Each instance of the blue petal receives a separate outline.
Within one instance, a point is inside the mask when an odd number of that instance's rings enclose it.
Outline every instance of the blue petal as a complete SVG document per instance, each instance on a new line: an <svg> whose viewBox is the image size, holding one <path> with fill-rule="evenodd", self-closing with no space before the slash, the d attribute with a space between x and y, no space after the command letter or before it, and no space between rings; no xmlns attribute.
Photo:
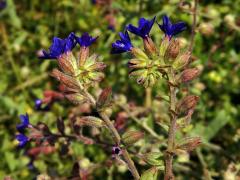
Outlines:
<svg viewBox="0 0 240 180"><path fill-rule="evenodd" d="M169 18L169 16L168 18L165 14L162 19L163 23L162 25L160 24L158 24L160 29L165 33L165 35L171 38L173 36L181 32L186 29L186 24L184 22L180 22L175 24L172 24Z"/></svg>
<svg viewBox="0 0 240 180"><path fill-rule="evenodd" d="M88 47L93 43L96 41L97 37L94 38L87 33L85 33L80 37L75 36L75 38L78 44L80 44L80 46L87 47Z"/></svg>
<svg viewBox="0 0 240 180"><path fill-rule="evenodd" d="M16 126L17 130L21 132L22 131L29 126L29 119L28 114L24 115L20 115L21 124L19 124Z"/></svg>
<svg viewBox="0 0 240 180"><path fill-rule="evenodd" d="M154 16L154 18L150 20L146 20L145 18L140 18L138 23L138 27L136 27L131 24L130 23L127 27L127 30L143 38L146 38L148 36L155 21L156 16L155 18Z"/></svg>
<svg viewBox="0 0 240 180"><path fill-rule="evenodd" d="M112 48L111 52L112 54L116 54L125 52L130 51L133 46L132 46L130 38L128 33L127 31L124 33L120 32L119 35L121 40L118 40L114 43L112 43Z"/></svg>
<svg viewBox="0 0 240 180"><path fill-rule="evenodd" d="M18 147L22 148L23 147L24 147L29 140L28 137L22 134L18 134L17 136L16 134L16 138L19 142Z"/></svg>
<svg viewBox="0 0 240 180"><path fill-rule="evenodd" d="M38 57L41 59L56 59L60 57L63 54L67 52L72 50L76 45L76 42L74 32L70 33L68 37L64 39L61 39L57 37L54 37L52 41L52 44L49 49L49 53L47 53L44 49L43 53L43 56Z"/></svg>

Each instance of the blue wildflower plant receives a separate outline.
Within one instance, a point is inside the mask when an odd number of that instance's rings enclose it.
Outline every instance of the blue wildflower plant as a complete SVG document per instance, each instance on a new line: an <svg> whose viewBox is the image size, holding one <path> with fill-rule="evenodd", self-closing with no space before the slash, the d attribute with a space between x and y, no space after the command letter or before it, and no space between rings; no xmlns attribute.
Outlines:
<svg viewBox="0 0 240 180"><path fill-rule="evenodd" d="M70 33L68 37L64 39L58 38L59 37L54 37L52 41L52 44L49 49L49 52L48 52L44 50L41 52L44 54L39 57L41 59L57 59L62 55L70 51L75 47L77 42L76 43L75 34L73 33L74 32Z"/></svg>
<svg viewBox="0 0 240 180"><path fill-rule="evenodd" d="M134 47L133 46L130 39L128 32L127 31L124 33L120 32L119 34L120 38L120 40L118 40L114 43L112 43L112 48L111 52L112 54L116 54L125 52L132 51L130 50Z"/></svg>
<svg viewBox="0 0 240 180"><path fill-rule="evenodd" d="M112 48L111 53L116 54L125 52L129 52L132 54L133 58L128 62L128 66L130 69L129 75L136 78L137 83L141 84L145 87L153 86L158 80L165 76L167 71L169 67L173 66L174 69L178 70L186 66L188 62L189 58L189 52L180 53L180 48L178 39L172 37L177 34L181 32L186 28L186 24L183 22L172 24L168 17L164 15L163 20L163 25L158 26L165 32L166 36L163 38L159 48L156 47L158 46L154 43L149 34L154 24L156 16L151 21L144 18L140 18L138 25L138 27L136 27L131 24L127 25L125 33L119 33L121 39L116 41L117 42L112 43ZM127 31L131 32L134 34L143 38L144 50L138 48L133 46L128 35Z"/></svg>
<svg viewBox="0 0 240 180"><path fill-rule="evenodd" d="M184 22L180 22L173 24L172 23L168 16L164 15L162 19L163 23L162 24L158 24L160 29L164 32L167 37L171 38L176 35L180 33L186 29L186 24Z"/></svg>
<svg viewBox="0 0 240 180"><path fill-rule="evenodd" d="M43 52L45 54L40 58L45 59L52 59L57 58L60 70L56 69L53 70L51 75L57 79L60 83L66 87L66 91L64 97L75 103L85 102L86 98L84 94L80 95L79 93L76 97L77 92L81 91L84 89L94 85L96 81L97 82L101 81L104 76L104 72L100 72L107 66L103 62L99 62L99 57L95 54L90 54L90 46L96 41L98 37L92 37L87 33L83 33L81 37L76 36L73 32L68 37L64 39L54 38L52 46L49 49L49 53ZM78 58L75 58L74 54L72 51L76 44L80 44L80 48ZM37 100L36 105L37 108L41 108L41 102Z"/></svg>
<svg viewBox="0 0 240 180"><path fill-rule="evenodd" d="M131 24L127 25L127 27L126 27L128 31L134 34L143 38L144 38L148 37L153 25L155 21L155 18L157 17L152 18L154 19L148 20L144 18L140 18L138 23L138 27L134 26Z"/></svg>

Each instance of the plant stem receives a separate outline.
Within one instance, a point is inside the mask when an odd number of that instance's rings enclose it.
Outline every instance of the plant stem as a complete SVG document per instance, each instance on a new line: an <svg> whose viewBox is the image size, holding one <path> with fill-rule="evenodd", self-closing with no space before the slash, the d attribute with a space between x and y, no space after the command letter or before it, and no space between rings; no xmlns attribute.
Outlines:
<svg viewBox="0 0 240 180"><path fill-rule="evenodd" d="M174 180L173 167L173 160L174 152L173 154L175 143L176 125L176 123L177 117L175 113L176 107L176 87L175 87L170 84L169 83L170 99L170 110L171 120L168 135L168 142L166 154L165 161L165 175L164 180Z"/></svg>
<svg viewBox="0 0 240 180"><path fill-rule="evenodd" d="M115 144L119 146L121 145L121 138L117 130L114 126L110 119L109 118L103 111L100 111L98 112L100 116L105 123L111 133L112 133ZM128 166L128 167L132 174L135 180L139 180L140 178L138 171L135 166L134 163L128 153L127 149L123 148L122 151L123 158L124 158ZM83 90L84 94L86 95L94 107L96 107L96 102L95 98L84 89Z"/></svg>
<svg viewBox="0 0 240 180"><path fill-rule="evenodd" d="M146 91L146 95L145 98L146 96L145 101L145 107L147 108L151 108L152 98L152 89L153 88L150 87L146 88L145 93Z"/></svg>
<svg viewBox="0 0 240 180"><path fill-rule="evenodd" d="M189 51L192 52L193 48L195 33L196 25L197 21L196 23L197 19L197 10L198 0L194 0L194 4L193 15L193 21L191 33L190 45L189 46Z"/></svg>

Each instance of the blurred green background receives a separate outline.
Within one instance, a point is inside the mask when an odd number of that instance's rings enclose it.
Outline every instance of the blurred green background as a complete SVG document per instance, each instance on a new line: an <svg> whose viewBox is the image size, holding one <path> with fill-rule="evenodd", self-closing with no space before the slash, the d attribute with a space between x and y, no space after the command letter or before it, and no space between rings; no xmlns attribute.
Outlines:
<svg viewBox="0 0 240 180"><path fill-rule="evenodd" d="M56 66L56 61L38 60L37 55L38 51L50 47L52 36L65 37L72 31L79 35L87 31L93 36L100 36L93 46L94 51L99 54L108 67L106 69L106 78L100 86L112 86L115 93L127 93L128 99L133 100L139 104L143 104L144 89L128 78L127 63L129 56L125 54L121 55L110 55L111 43L118 39L118 32L123 31L126 24L132 23L136 25L140 17L151 18L157 15L157 21L161 22L162 15L167 14L175 22L180 20L188 23L188 29L180 35L182 46L186 47L190 39L192 16L190 12L193 2L189 0L185 1L179 6L180 0L117 0L100 5L88 0L31 0L7 0L7 6L0 10L0 161L0 179L7 175L17 179L33 179L38 173L45 173L60 177L69 176L72 168L72 162L82 156L85 161L98 162L104 161L107 155L100 149L92 146L86 147L82 143L72 147L74 155L70 158L63 157L57 153L42 155L33 163L37 170L31 170L27 166L30 160L24 154L24 150L18 151L14 139L16 132L15 126L19 121L18 115L28 112L33 124L41 121L49 125L52 129L56 129L55 123L58 116L67 116L69 106L65 107L64 104L55 104L50 112L44 113L34 111L34 99L43 97L43 91L48 89L57 90L56 81L47 74ZM201 0L198 8L197 29L193 54L196 59L195 65L203 69L201 77L191 85L190 92L200 96L200 100L193 118L193 125L186 130L193 134L203 137L207 145L193 153L192 157L181 157L178 161L183 163L189 172L194 172L193 180L207 177L206 173L210 173L214 179L221 179L240 178L240 112L240 0ZM150 34L157 44L164 35L155 24ZM107 180L107 174L113 173L104 168L102 172L97 172L97 176ZM131 35L134 46L142 46L141 39ZM178 173L177 178L182 179L190 179L185 173ZM155 95L162 89L158 85L154 90ZM125 176L120 174L116 179ZM109 174L108 179L112 179Z"/></svg>

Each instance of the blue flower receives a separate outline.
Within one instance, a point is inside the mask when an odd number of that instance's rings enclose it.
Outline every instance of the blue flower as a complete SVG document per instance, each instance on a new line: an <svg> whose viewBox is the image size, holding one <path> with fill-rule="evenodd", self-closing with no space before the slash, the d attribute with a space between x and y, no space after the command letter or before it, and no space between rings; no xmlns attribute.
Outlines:
<svg viewBox="0 0 240 180"><path fill-rule="evenodd" d="M16 138L19 142L18 147L22 148L23 147L24 147L29 140L29 138L23 134L19 134L15 136L17 137Z"/></svg>
<svg viewBox="0 0 240 180"><path fill-rule="evenodd" d="M76 42L74 32L70 33L68 37L64 39L61 39L57 37L54 37L52 41L52 44L49 49L49 53L44 50L43 53L43 55L38 58L43 59L56 59L60 57L63 54L67 52L72 50L76 45Z"/></svg>
<svg viewBox="0 0 240 180"><path fill-rule="evenodd" d="M165 34L167 36L170 38L175 35L185 30L186 28L186 24L184 22L180 22L173 24L171 22L169 18L170 17L164 16L163 17L163 23L162 25L158 24L160 28Z"/></svg>
<svg viewBox="0 0 240 180"><path fill-rule="evenodd" d="M0 10L4 9L5 7L6 9L7 3L6 1L0 1Z"/></svg>
<svg viewBox="0 0 240 180"><path fill-rule="evenodd" d="M77 42L80 46L87 47L88 47L93 43L95 42L98 37L96 37L94 38L87 33L85 33L80 37L75 36L75 38Z"/></svg>
<svg viewBox="0 0 240 180"><path fill-rule="evenodd" d="M19 132L21 132L26 128L29 126L29 118L28 114L24 115L20 115L21 124L18 124L16 127Z"/></svg>
<svg viewBox="0 0 240 180"><path fill-rule="evenodd" d="M128 31L129 31L137 35L142 37L143 38L147 38L145 37L149 36L149 32L150 32L153 25L155 21L156 16L155 18L154 16L154 18L150 20L146 20L145 18L140 18L140 19L138 23L138 27L136 27L131 24L130 24L126 27Z"/></svg>
<svg viewBox="0 0 240 180"><path fill-rule="evenodd" d="M114 43L112 43L112 48L111 53L114 54L122 53L124 52L131 51L132 47L133 49L133 44L132 46L131 41L128 33L127 31L124 33L120 32L119 35L121 40L118 40Z"/></svg>

